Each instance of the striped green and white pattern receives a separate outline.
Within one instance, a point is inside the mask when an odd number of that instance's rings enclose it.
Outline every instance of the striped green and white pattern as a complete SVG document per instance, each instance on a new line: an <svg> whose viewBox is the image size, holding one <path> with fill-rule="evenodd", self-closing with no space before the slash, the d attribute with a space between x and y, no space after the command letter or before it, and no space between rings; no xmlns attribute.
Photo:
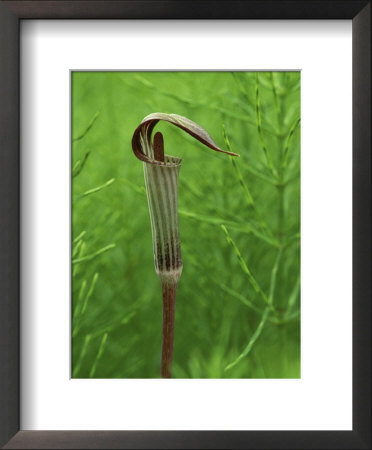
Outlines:
<svg viewBox="0 0 372 450"><path fill-rule="evenodd" d="M173 156L164 155L164 161L156 159L154 155L154 146L152 142L152 133L155 126L161 120L168 122L180 128L208 147L216 151L226 153L233 156L240 156L235 153L219 148L209 135L200 125L185 117L176 114L154 113L145 117L135 131L132 138L132 145L133 151L137 158L143 161L146 187L151 222L155 268L158 275L163 283L177 284L182 271L182 263L178 222L178 176L181 164L181 159Z"/></svg>
<svg viewBox="0 0 372 450"><path fill-rule="evenodd" d="M176 157L165 155L165 159L166 165L162 164L153 164L143 162L148 203L150 215L152 234L155 269L162 282L171 283L177 283L180 277L182 270L182 262L180 241L178 219L178 176L181 165L181 159Z"/></svg>

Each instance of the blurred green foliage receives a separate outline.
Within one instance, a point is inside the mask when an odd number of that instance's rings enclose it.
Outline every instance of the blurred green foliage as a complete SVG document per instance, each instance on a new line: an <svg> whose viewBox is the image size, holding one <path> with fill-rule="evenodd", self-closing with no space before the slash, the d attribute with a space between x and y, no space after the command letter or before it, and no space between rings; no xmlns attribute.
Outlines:
<svg viewBox="0 0 372 450"><path fill-rule="evenodd" d="M72 72L72 377L77 378L158 378L160 373L162 315L161 288L154 270L150 223L141 162L134 155L131 148L132 134L143 118L151 112L175 113L190 118L205 128L220 147L239 153L241 158L234 158L211 151L182 131L166 123L158 123L157 129L163 131L166 153L183 158L179 184L180 229L184 267L177 294L173 378L300 378L300 72Z"/></svg>

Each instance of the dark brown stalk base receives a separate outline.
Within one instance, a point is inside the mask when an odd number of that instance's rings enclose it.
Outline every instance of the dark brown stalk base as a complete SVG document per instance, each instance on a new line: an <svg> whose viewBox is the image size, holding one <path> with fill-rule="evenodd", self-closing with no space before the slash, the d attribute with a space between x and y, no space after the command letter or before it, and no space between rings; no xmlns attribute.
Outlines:
<svg viewBox="0 0 372 450"><path fill-rule="evenodd" d="M177 284L168 284L162 283L163 307L163 325L162 348L161 378L171 378L171 371L173 355L174 335L175 304L177 287Z"/></svg>

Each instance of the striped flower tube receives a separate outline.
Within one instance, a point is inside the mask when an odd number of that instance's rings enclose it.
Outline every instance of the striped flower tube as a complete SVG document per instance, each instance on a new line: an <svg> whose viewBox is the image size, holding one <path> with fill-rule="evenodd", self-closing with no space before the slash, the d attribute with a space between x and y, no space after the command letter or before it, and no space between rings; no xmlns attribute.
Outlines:
<svg viewBox="0 0 372 450"><path fill-rule="evenodd" d="M174 157L166 156L163 158L168 165L143 164L144 170L145 181L151 224L155 270L162 284L174 284L178 282L182 271L182 261L178 222L178 177L182 159Z"/></svg>
<svg viewBox="0 0 372 450"><path fill-rule="evenodd" d="M174 156L165 155L162 133L156 133L152 142L152 132L158 121L163 120L171 123L182 129L213 150L237 156L237 154L220 149L214 142L206 131L197 124L189 119L175 114L153 113L143 119L135 131L132 140L132 147L135 154L143 163L146 188L151 224L155 270L161 282L163 301L163 331L161 377L166 378L171 378L171 367L173 355L174 327L175 301L178 282L182 272L182 262L178 220L178 178L182 159Z"/></svg>

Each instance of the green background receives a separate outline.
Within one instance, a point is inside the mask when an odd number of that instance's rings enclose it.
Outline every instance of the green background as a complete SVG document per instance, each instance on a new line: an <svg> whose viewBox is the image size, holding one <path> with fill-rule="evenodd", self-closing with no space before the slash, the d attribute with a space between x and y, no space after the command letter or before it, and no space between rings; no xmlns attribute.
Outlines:
<svg viewBox="0 0 372 450"><path fill-rule="evenodd" d="M161 287L154 270L150 222L144 183L142 162L134 156L130 145L133 132L145 116L153 112L175 113L192 119L205 129L220 147L240 153L240 159L216 153L171 124L159 123L156 128L164 134L165 153L183 158L179 182L179 213L183 268L177 295L173 371L173 378L300 378L300 72L72 72L72 377L78 378L160 378L162 314Z"/></svg>

